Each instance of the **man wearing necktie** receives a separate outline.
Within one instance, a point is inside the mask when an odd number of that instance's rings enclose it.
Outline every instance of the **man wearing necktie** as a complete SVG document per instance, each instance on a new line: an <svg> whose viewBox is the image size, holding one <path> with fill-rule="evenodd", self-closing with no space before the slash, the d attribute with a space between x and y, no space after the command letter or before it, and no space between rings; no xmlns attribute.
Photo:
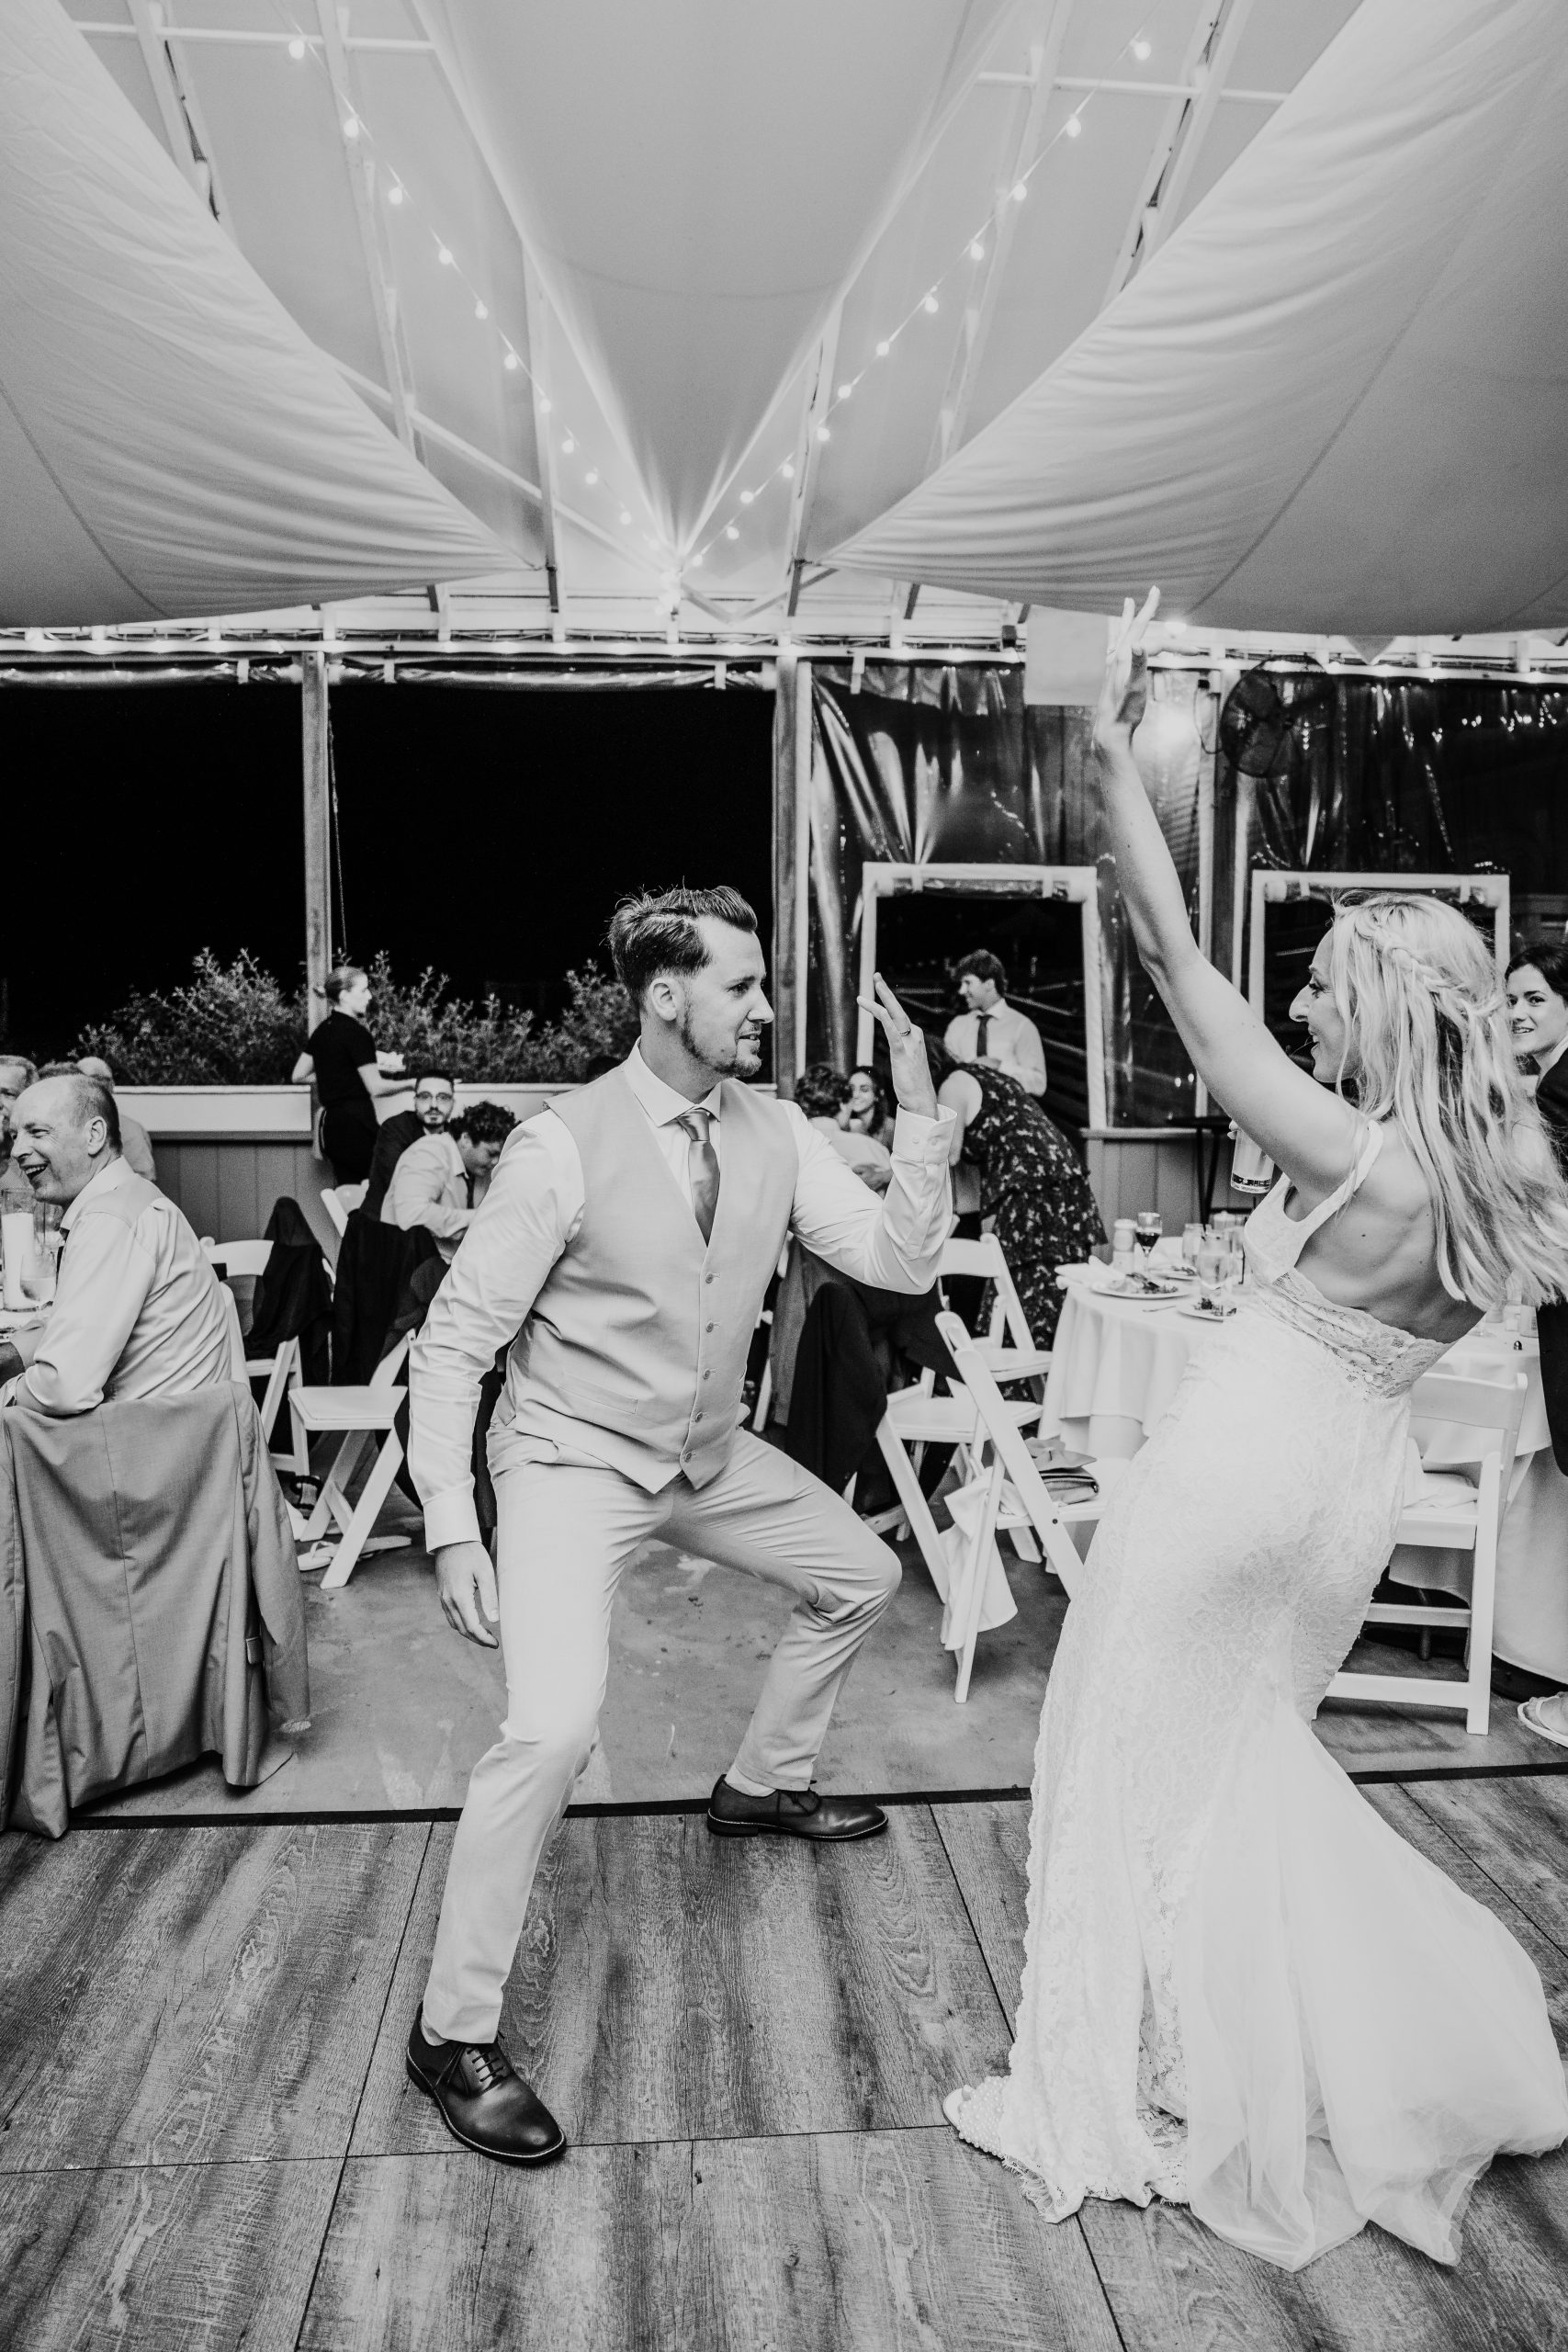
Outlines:
<svg viewBox="0 0 1568 2352"><path fill-rule="evenodd" d="M954 967L954 978L965 1009L950 1023L944 1037L945 1049L959 1062L987 1065L1017 1081L1030 1095L1040 1099L1046 1091L1046 1069L1042 1040L1035 1023L1006 1001L1008 977L1000 959L987 950L976 950L964 956Z"/></svg>
<svg viewBox="0 0 1568 2352"><path fill-rule="evenodd" d="M475 1768L457 1835L423 2004L409 2037L408 2069L460 2141L505 2162L542 2163L567 2144L557 2122L511 2067L498 2036L502 1999L538 1860L592 1747L606 1685L610 1611L624 1566L651 1536L787 1587L796 1599L740 1749L708 1801L712 1833L841 1841L878 1834L886 1817L865 1801L818 1796L812 1771L840 1687L898 1584L898 1560L833 1492L739 1426L747 1352L769 1280L790 1233L836 1268L874 1287L918 1295L931 1288L952 1218L947 1153L953 1114L937 1107L921 1033L876 981L898 1110L888 1192L878 1199L791 1103L751 1091L770 1011L754 913L737 892L675 890L623 903L610 930L615 967L640 1011L640 1039L626 1062L515 1129L411 1356L411 1462L447 1622L470 1639L491 1645L499 1621L509 1705L499 1740ZM506 1347L507 1378L488 1440L500 1521L493 1568L475 1521L469 1453L479 1382Z"/></svg>

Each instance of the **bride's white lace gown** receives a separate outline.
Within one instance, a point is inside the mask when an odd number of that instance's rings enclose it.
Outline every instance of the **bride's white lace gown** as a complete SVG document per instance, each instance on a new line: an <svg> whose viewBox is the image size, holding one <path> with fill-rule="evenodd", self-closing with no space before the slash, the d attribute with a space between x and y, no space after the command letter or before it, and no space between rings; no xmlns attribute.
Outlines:
<svg viewBox="0 0 1568 2352"><path fill-rule="evenodd" d="M1224 2237L1292 2269L1374 2221L1444 2262L1457 2258L1459 2216L1471 2185L1497 2152L1540 2153L1568 2137L1568 2098L1536 1969L1500 1924L1384 1825L1309 1729L1390 1555L1402 1503L1409 1389L1444 1349L1327 1300L1294 1264L1306 1239L1363 1180L1382 1139L1374 1127L1348 1185L1299 1224L1285 1215L1283 1182L1249 1219L1247 1242L1257 1289L1193 1358L1172 1406L1117 1488L1098 1532L1052 1668L1036 1756L1025 1963L1010 2072L950 2098L948 2115L964 2137L1025 2171L1055 2219L1088 2198L1182 2200Z"/></svg>

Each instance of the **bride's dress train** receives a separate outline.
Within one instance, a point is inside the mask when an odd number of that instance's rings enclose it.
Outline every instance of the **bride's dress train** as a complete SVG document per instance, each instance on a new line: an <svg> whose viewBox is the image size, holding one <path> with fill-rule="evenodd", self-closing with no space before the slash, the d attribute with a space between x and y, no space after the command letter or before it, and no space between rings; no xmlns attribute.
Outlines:
<svg viewBox="0 0 1568 2352"><path fill-rule="evenodd" d="M1258 1290L1192 1362L1171 1409L1120 1484L1100 1525L1052 1669L1035 1762L1025 1968L1010 2073L950 2098L948 2116L964 2136L1033 2177L1036 2196L1060 2219L1088 2197L1181 2200L1224 2237L1292 2269L1374 2221L1444 2262L1457 2258L1459 2216L1472 2183L1497 2152L1542 2153L1568 2137L1568 2098L1536 1970L1501 1925L1386 1826L1317 1742L1309 1725L1389 1556L1402 1504L1408 1389L1443 1349L1327 1301L1293 1265L1307 1237L1364 1177L1382 1139L1376 1128L1349 1183L1301 1225L1285 1216L1282 1186L1255 1212L1247 1235Z"/></svg>

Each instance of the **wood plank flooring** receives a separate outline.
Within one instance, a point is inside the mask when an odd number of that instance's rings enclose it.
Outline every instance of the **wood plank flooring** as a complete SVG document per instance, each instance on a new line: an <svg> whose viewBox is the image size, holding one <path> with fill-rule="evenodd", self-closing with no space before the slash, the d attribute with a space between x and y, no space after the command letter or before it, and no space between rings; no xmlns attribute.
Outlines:
<svg viewBox="0 0 1568 2352"><path fill-rule="evenodd" d="M940 2117L944 2091L1004 2064L1021 1970L1028 1807L1011 1802L900 1807L886 1839L835 1851L711 1841L698 1818L663 1815L570 1820L547 1860L507 1999L506 2037L575 2143L566 2162L536 2176L509 2172L457 2149L403 2075L402 2048L427 1967L451 1829L422 1823L98 1829L51 1845L0 1837L0 2345L28 2352L70 2346L454 2347L487 2345L660 2352L1568 2352L1568 2156L1497 2164L1471 2203L1461 2265L1447 2272L1373 2229L1292 2278L1215 2241L1181 2209L1092 2204L1061 2227L1045 2222L1017 2178L959 2143ZM1419 1781L1365 1792L1385 1819L1506 1923L1540 1969L1560 2036L1568 2041L1568 1777Z"/></svg>

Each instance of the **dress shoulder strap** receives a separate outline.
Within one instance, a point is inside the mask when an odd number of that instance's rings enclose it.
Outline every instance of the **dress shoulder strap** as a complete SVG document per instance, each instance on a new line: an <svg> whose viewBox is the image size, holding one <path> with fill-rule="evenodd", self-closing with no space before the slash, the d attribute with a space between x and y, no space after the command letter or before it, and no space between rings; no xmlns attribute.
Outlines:
<svg viewBox="0 0 1568 2352"><path fill-rule="evenodd" d="M1369 1123L1366 1135L1352 1168L1345 1181L1301 1223L1298 1228L1303 1243L1345 1204L1361 1186L1381 1152L1383 1130L1380 1125Z"/></svg>

